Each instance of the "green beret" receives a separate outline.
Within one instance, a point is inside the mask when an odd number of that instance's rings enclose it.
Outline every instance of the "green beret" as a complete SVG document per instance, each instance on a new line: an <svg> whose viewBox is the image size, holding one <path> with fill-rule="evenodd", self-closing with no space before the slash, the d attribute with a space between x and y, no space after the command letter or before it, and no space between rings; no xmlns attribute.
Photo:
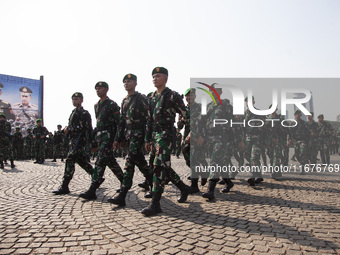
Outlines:
<svg viewBox="0 0 340 255"><path fill-rule="evenodd" d="M294 115L301 114L302 114L301 110L296 110L294 113Z"/></svg>
<svg viewBox="0 0 340 255"><path fill-rule="evenodd" d="M248 101L248 97L246 97L244 101L247 102ZM252 96L253 101L255 101L254 98L254 96Z"/></svg>
<svg viewBox="0 0 340 255"><path fill-rule="evenodd" d="M152 72L152 76L153 75L157 73L161 73L164 74L168 76L168 70L166 68L162 67L155 67Z"/></svg>
<svg viewBox="0 0 340 255"><path fill-rule="evenodd" d="M28 129L27 127L27 131L32 129L30 128L30 126Z"/></svg>
<svg viewBox="0 0 340 255"><path fill-rule="evenodd" d="M196 93L196 89L194 88L190 88L186 90L184 94L185 97L186 95L191 93L195 94Z"/></svg>
<svg viewBox="0 0 340 255"><path fill-rule="evenodd" d="M16 129L20 129L20 127L18 126L16 127L14 128Z"/></svg>
<svg viewBox="0 0 340 255"><path fill-rule="evenodd" d="M95 88L100 87L110 88L109 87L109 86L106 82L102 81L96 83Z"/></svg>
<svg viewBox="0 0 340 255"><path fill-rule="evenodd" d="M2 83L0 81L0 88L3 88L4 87Z"/></svg>
<svg viewBox="0 0 340 255"><path fill-rule="evenodd" d="M62 127L62 125L58 124L57 127Z"/></svg>
<svg viewBox="0 0 340 255"><path fill-rule="evenodd" d="M320 118L324 118L324 116L325 115L321 114L317 117Z"/></svg>
<svg viewBox="0 0 340 255"><path fill-rule="evenodd" d="M6 118L5 114L1 113L0 116L3 116L6 120Z"/></svg>
<svg viewBox="0 0 340 255"><path fill-rule="evenodd" d="M42 122L42 119L38 119L37 118L36 123L41 122Z"/></svg>
<svg viewBox="0 0 340 255"><path fill-rule="evenodd" d="M32 93L32 90L29 88L25 86L22 87L18 90L23 93Z"/></svg>
<svg viewBox="0 0 340 255"><path fill-rule="evenodd" d="M83 94L79 92L75 92L72 96L71 98L75 97L79 97L79 98L83 99Z"/></svg>
<svg viewBox="0 0 340 255"><path fill-rule="evenodd" d="M133 74L129 73L130 74L126 74L123 79L123 83L126 79L128 79L132 80L137 81L137 76Z"/></svg>

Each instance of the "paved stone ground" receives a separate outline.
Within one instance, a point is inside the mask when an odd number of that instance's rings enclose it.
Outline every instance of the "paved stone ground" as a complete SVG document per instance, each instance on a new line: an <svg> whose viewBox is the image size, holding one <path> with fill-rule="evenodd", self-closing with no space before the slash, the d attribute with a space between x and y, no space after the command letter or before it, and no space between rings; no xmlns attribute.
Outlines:
<svg viewBox="0 0 340 255"><path fill-rule="evenodd" d="M70 185L71 195L55 196L50 192L59 187L62 177L64 164L48 162L44 165L35 165L30 161L16 162L16 169L7 168L0 171L0 254L117 254L121 253L146 254L235 254L340 254L340 175L333 173L315 173L302 176L296 173L286 174L283 181L267 180L256 188L250 188L243 179L235 180L235 186L229 194L218 193L222 185L218 185L216 202L208 202L199 195L190 196L187 203L180 204L176 202L180 192L173 186L169 184L161 201L163 213L152 217L145 217L139 212L148 205L149 201L143 197L144 192L135 185L144 178L136 170L135 183L127 198L127 207L119 208L107 202L108 197L114 196L118 183L108 168L105 174L106 180L97 193L99 195L96 201L86 202L77 195L87 189L91 179L77 166L75 175ZM172 162L174 167L185 181L189 171L183 160L174 158ZM331 162L340 164L340 156L331 156ZM200 187L201 191L205 191L207 187ZM118 162L123 166L123 159Z"/></svg>

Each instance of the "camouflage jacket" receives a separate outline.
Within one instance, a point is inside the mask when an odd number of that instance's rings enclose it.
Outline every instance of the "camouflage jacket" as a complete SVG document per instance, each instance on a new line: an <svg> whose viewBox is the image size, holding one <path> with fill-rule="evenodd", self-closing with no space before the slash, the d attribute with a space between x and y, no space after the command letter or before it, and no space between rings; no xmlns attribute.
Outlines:
<svg viewBox="0 0 340 255"><path fill-rule="evenodd" d="M318 132L318 138L322 139L327 138L329 138L331 134L332 130L332 127L330 123L325 121L324 120L323 124L318 123L317 134Z"/></svg>
<svg viewBox="0 0 340 255"><path fill-rule="evenodd" d="M314 121L309 122L308 120L307 125L310 132L310 140L313 140L317 138L318 128L318 123L313 120Z"/></svg>
<svg viewBox="0 0 340 255"><path fill-rule="evenodd" d="M82 107L78 108L80 109L76 108L74 109L71 114L68 121L68 127L69 133L68 135L70 140L78 140L79 145L83 145L82 146L86 145L87 141L91 143L93 143L93 138L92 134L93 132L91 114L90 116L89 112ZM59 140L55 141L54 140L55 144L63 144L64 136L62 132L63 131L58 131L54 137L54 138Z"/></svg>
<svg viewBox="0 0 340 255"><path fill-rule="evenodd" d="M145 134L145 130L149 109L149 103L147 97L139 92L135 92L133 95L127 96L123 99L121 106L121 113L119 121L118 130L115 140L121 142L125 140L129 140L133 136L138 135L144 139Z"/></svg>
<svg viewBox="0 0 340 255"><path fill-rule="evenodd" d="M291 127L290 130L290 139L292 139L296 141L302 141L306 142L308 141L310 136L310 132L309 130L306 122L302 120L298 121L297 120L297 124L295 127Z"/></svg>
<svg viewBox="0 0 340 255"><path fill-rule="evenodd" d="M31 146L32 144L33 138L33 134L32 133L28 134L24 139L24 142L25 146Z"/></svg>
<svg viewBox="0 0 340 255"><path fill-rule="evenodd" d="M0 141L3 141L7 143L11 137L11 133L10 135L11 130L11 126L9 122L7 120L3 119L1 120L0 121Z"/></svg>
<svg viewBox="0 0 340 255"><path fill-rule="evenodd" d="M99 101L94 105L96 119L97 123L96 132L96 140L97 142L101 142L108 139L113 141L114 138L117 130L117 126L119 122L120 114L120 108L117 104L117 103L107 97L103 102Z"/></svg>
<svg viewBox="0 0 340 255"><path fill-rule="evenodd" d="M265 116L262 116L252 113L248 108L245 113L245 124L246 126L245 131L247 138L258 138L263 139L264 137L265 127L260 127L262 124L260 120L264 121L265 120ZM253 120L259 120L257 121L251 121ZM251 125L248 124L250 123Z"/></svg>
<svg viewBox="0 0 340 255"><path fill-rule="evenodd" d="M266 131L268 131L270 136L273 138L278 139L282 139L286 140L287 138L288 130L289 129L281 125L281 123L284 119L281 114L276 114L276 116L273 116L271 115L266 119L271 120L277 120L275 121L268 121L266 124Z"/></svg>
<svg viewBox="0 0 340 255"><path fill-rule="evenodd" d="M60 130L54 132L54 140L53 138L54 145L61 144L62 144L64 136L64 135L63 131L58 131Z"/></svg>
<svg viewBox="0 0 340 255"><path fill-rule="evenodd" d="M214 102L210 102L207 107L206 125L207 134L210 136L221 136L225 138L225 141L234 139L234 135L230 123L234 118L233 113L233 108L232 106L227 99L223 99L222 101L222 105L215 105L215 103ZM218 124L214 126L214 120L216 119L225 119L229 122L225 124Z"/></svg>
<svg viewBox="0 0 340 255"><path fill-rule="evenodd" d="M181 120L177 122L177 126L180 130L181 129L185 126L184 137L184 139L187 137L190 132L190 123L193 119L194 120L200 116L201 112L201 104L197 104L196 102L189 106L189 105L186 106L188 113L189 111L190 119L186 121L181 119Z"/></svg>
<svg viewBox="0 0 340 255"><path fill-rule="evenodd" d="M20 132L15 132L13 135L13 141L14 145L18 145L19 144L23 141L23 137L21 132L19 131Z"/></svg>
<svg viewBox="0 0 340 255"><path fill-rule="evenodd" d="M42 126L38 127L37 125L33 130L32 134L33 132L33 134L36 138L36 140L42 139L39 137L44 136L46 137L44 138L43 139L45 140L47 135L49 134L49 133L46 127Z"/></svg>
<svg viewBox="0 0 340 255"><path fill-rule="evenodd" d="M185 106L181 96L176 92L166 87L161 94L157 94L157 92L152 93L149 98L150 107L149 116L147 120L146 132L145 141L148 142L152 141L153 133L158 133L165 136L172 136L172 128L175 122L176 112L183 116L186 121L188 121L190 117L188 112Z"/></svg>

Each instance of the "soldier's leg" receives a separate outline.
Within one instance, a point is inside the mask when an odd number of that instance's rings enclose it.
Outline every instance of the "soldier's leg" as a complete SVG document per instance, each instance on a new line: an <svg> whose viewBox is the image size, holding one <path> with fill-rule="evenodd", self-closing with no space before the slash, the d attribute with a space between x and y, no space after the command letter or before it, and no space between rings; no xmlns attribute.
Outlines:
<svg viewBox="0 0 340 255"><path fill-rule="evenodd" d="M256 178L255 183L259 183L263 181L261 167L260 159L262 150L262 146L259 140L257 139L256 139L253 144L251 152L251 166L253 171L252 172L253 178Z"/></svg>
<svg viewBox="0 0 340 255"><path fill-rule="evenodd" d="M328 164L329 166L330 162L330 144L326 141L324 144L324 152L326 164Z"/></svg>

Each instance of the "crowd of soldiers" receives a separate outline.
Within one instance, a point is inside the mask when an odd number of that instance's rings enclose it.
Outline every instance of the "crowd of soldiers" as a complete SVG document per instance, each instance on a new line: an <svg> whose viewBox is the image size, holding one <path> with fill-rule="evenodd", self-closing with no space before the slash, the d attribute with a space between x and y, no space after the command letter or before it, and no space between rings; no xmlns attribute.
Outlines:
<svg viewBox="0 0 340 255"><path fill-rule="evenodd" d="M187 105L184 104L183 96L167 87L168 71L165 67L155 67L151 73L156 90L146 96L136 91L137 76L130 73L124 76L123 84L127 94L120 106L107 96L109 86L105 81L96 82L95 89L99 100L95 105L96 128L92 127L91 115L82 106L84 98L82 92L75 92L71 97L74 108L64 129L59 125L53 135L43 126L39 118L33 130L27 128L27 135L23 138L19 128L15 133L11 133L10 123L0 113L0 128L2 147L0 151L0 163L10 159L13 168L13 160L36 158L35 163L43 164L46 158L53 158L53 162L65 159L65 168L61 186L52 193L59 195L70 193L69 186L75 171L75 163L82 167L91 178L89 189L78 196L88 200L97 199L96 191L105 180L104 173L107 165L120 183L116 195L107 201L120 206L126 206L126 196L132 185L136 165L146 179L139 186L145 189L145 198L152 198L151 203L140 212L147 216L162 212L160 201L166 184L172 182L180 191L179 203L184 203L190 194L200 192L198 182L200 177L202 187L208 182L208 189L202 196L210 201L215 198L214 192L217 184L224 184L223 193L228 193L234 186L233 180L239 171L225 172L211 171L208 166L233 166L232 157L238 162L238 168L245 166L252 168L251 176L248 180L250 187L264 182L261 169L264 164L276 167L280 171L272 171L272 177L278 181L282 176L281 168L289 164L289 147L294 147L295 151L294 158L300 163L302 175L307 164L316 164L319 151L322 164L330 164L330 155L338 152L338 134L324 118L322 114L318 116L318 122L313 121L313 112L308 118L308 123L301 119L302 114L300 110L295 111L295 126L291 122L289 128L279 125L284 118L277 113L277 108L270 116L257 116L249 110L248 103L256 104L254 98L244 100L247 107L244 115L233 115L233 108L228 99L221 99L221 106L211 102L207 107L207 115L201 115L201 105L196 102L196 89L188 89L184 94ZM186 165L191 168L190 186L186 185L171 166L171 154L178 157L183 154ZM238 125L234 127L226 125L212 125L216 119L226 119L241 123L252 121L252 125ZM214 84L208 86L217 101L223 91ZM116 160L116 156L125 156L124 170L120 167ZM196 171L198 165L209 171ZM178 117L176 130L175 125L176 114ZM94 167L91 163L91 158L95 160ZM149 152L149 160L144 159ZM273 119L280 121L264 121Z"/></svg>

